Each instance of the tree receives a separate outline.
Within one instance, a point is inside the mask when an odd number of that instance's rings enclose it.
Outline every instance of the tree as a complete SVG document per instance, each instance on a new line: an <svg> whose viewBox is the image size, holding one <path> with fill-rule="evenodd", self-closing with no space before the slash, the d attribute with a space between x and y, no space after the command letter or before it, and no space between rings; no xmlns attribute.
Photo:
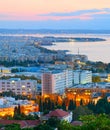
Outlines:
<svg viewBox="0 0 110 130"><path fill-rule="evenodd" d="M94 102L89 102L87 106L88 108L89 109L93 111L94 112L95 112L95 108L96 106Z"/></svg>
<svg viewBox="0 0 110 130"><path fill-rule="evenodd" d="M19 72L19 69L15 68L10 70L12 71L10 72L14 73Z"/></svg>
<svg viewBox="0 0 110 130"><path fill-rule="evenodd" d="M80 101L80 106L83 106L84 104L84 102L82 98Z"/></svg>
<svg viewBox="0 0 110 130"><path fill-rule="evenodd" d="M35 127L34 126L34 130L55 130L48 125L46 124L41 124L39 125Z"/></svg>
<svg viewBox="0 0 110 130"><path fill-rule="evenodd" d="M87 115L89 115L93 113L91 110L90 110L85 106L78 106L80 107L76 107L76 108L73 112L73 118L74 120L78 120L80 116Z"/></svg>
<svg viewBox="0 0 110 130"><path fill-rule="evenodd" d="M21 114L21 108L19 103L17 113L20 114Z"/></svg>
<svg viewBox="0 0 110 130"><path fill-rule="evenodd" d="M33 128L24 128L21 130L33 130Z"/></svg>
<svg viewBox="0 0 110 130"><path fill-rule="evenodd" d="M62 121L61 121L58 127L58 130L74 130L72 125L68 122L64 120Z"/></svg>
<svg viewBox="0 0 110 130"><path fill-rule="evenodd" d="M16 106L14 109L14 114L13 118L19 120L17 119L21 119L21 109L19 104L17 108Z"/></svg>
<svg viewBox="0 0 110 130"><path fill-rule="evenodd" d="M56 117L52 117L48 119L47 124L52 127L55 128L57 128L59 126L60 122L60 120Z"/></svg>
<svg viewBox="0 0 110 130"><path fill-rule="evenodd" d="M39 100L39 104L40 112L43 112L43 105L42 96Z"/></svg>
<svg viewBox="0 0 110 130"><path fill-rule="evenodd" d="M70 100L69 103L68 110L72 111L73 110L76 108L76 105L74 101L72 100Z"/></svg>
<svg viewBox="0 0 110 130"><path fill-rule="evenodd" d="M90 130L110 130L110 120L108 116L104 114L101 114L96 116L94 115L81 116L80 119L83 123L83 126L81 126L81 129L83 129L87 130L85 129Z"/></svg>
<svg viewBox="0 0 110 130"><path fill-rule="evenodd" d="M101 80L100 76L93 76L92 78L92 82L97 83L97 82L101 82Z"/></svg>
<svg viewBox="0 0 110 130"><path fill-rule="evenodd" d="M66 110L66 106L64 100L62 104L62 109L65 110Z"/></svg>
<svg viewBox="0 0 110 130"><path fill-rule="evenodd" d="M94 112L98 114L104 114L102 113L110 114L110 104L107 100L107 98L102 98L104 99L100 99L97 103L95 109L95 111Z"/></svg>
<svg viewBox="0 0 110 130"><path fill-rule="evenodd" d="M12 124L5 126L5 130L21 130L20 125L18 124Z"/></svg>

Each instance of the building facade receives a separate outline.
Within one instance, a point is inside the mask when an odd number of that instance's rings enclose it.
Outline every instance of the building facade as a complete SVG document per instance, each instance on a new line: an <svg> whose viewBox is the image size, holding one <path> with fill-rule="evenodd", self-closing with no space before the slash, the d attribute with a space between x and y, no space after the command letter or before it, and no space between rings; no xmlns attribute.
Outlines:
<svg viewBox="0 0 110 130"><path fill-rule="evenodd" d="M51 94L56 93L63 94L65 90L65 88L72 87L73 83L72 81L73 79L73 75L72 70L62 70L64 71L59 70L61 71L48 72L44 72L42 76L42 95L47 94Z"/></svg>
<svg viewBox="0 0 110 130"><path fill-rule="evenodd" d="M53 111L52 111L48 114L44 115L44 119L47 120L52 117L56 117L60 120L63 121L64 120L70 123L72 120L72 112L68 112L64 111L61 109L57 109Z"/></svg>
<svg viewBox="0 0 110 130"><path fill-rule="evenodd" d="M92 83L92 72L91 71L83 70L77 70L73 72L73 76L74 84L81 84Z"/></svg>
<svg viewBox="0 0 110 130"><path fill-rule="evenodd" d="M1 92L11 91L18 95L34 95L37 90L36 91L37 81L33 80L22 80L19 78L10 78L12 79L4 80L0 80L0 92L3 93Z"/></svg>

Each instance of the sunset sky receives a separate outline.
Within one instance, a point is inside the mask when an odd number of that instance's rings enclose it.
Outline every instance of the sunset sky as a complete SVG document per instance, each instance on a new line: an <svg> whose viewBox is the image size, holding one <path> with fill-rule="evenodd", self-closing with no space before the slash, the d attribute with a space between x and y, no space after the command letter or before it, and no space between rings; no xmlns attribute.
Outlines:
<svg viewBox="0 0 110 130"><path fill-rule="evenodd" d="M7 28L32 29L43 29L41 28L50 29L110 29L109 23L110 21L110 0L0 0L0 28Z"/></svg>

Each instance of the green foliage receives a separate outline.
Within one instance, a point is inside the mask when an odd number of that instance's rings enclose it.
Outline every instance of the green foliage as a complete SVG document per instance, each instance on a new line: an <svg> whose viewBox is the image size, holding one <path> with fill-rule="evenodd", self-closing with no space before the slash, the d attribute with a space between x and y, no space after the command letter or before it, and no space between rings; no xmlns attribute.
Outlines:
<svg viewBox="0 0 110 130"><path fill-rule="evenodd" d="M18 66L16 65L21 66L22 66L26 67L30 65L34 65L32 64L37 65L38 65L36 61L27 60L23 61L18 61L16 60L10 61L4 60L6 61L0 61L0 65L7 67Z"/></svg>
<svg viewBox="0 0 110 130"><path fill-rule="evenodd" d="M14 110L14 115L12 119L17 120L34 120L39 119L38 115L36 114L37 115L32 115L28 114L30 115L26 115L22 113L21 114L21 109L19 104L17 108L16 106Z"/></svg>
<svg viewBox="0 0 110 130"><path fill-rule="evenodd" d="M103 72L108 73L110 72L110 63L107 64L102 62L92 62L88 61L87 63L86 61L86 66L90 66L90 70L92 70L92 72L97 73L105 73Z"/></svg>
<svg viewBox="0 0 110 130"><path fill-rule="evenodd" d="M81 119L83 123L83 126L80 128L83 129L84 128L88 130L110 130L110 119L107 115L103 114L97 116L93 115L85 116L80 117L80 121Z"/></svg>
<svg viewBox="0 0 110 130"><path fill-rule="evenodd" d="M106 98L102 98L104 99L100 99L97 103L96 106L95 110L96 108L95 113L100 114L102 113L103 115L103 113L110 114L110 104L107 100Z"/></svg>
<svg viewBox="0 0 110 130"><path fill-rule="evenodd" d="M18 75L16 75L12 78L20 78L22 80L29 80L27 79L31 80L29 79L33 80L37 80L37 83L41 84L41 80L37 78L34 76L30 76L20 75L22 76ZM0 79L9 79L13 77L10 76L4 76L0 77Z"/></svg>
<svg viewBox="0 0 110 130"><path fill-rule="evenodd" d="M107 98L102 98L104 99L100 99L95 106L94 102L93 104L92 102L87 105L89 109L93 111L95 115L96 114L101 114L105 113L106 114L110 114L110 104L107 100Z"/></svg>
<svg viewBox="0 0 110 130"><path fill-rule="evenodd" d="M76 103L72 100L70 100L68 108L68 110L72 111L73 110L76 108Z"/></svg>
<svg viewBox="0 0 110 130"><path fill-rule="evenodd" d="M21 130L33 130L33 128L24 128Z"/></svg>
<svg viewBox="0 0 110 130"><path fill-rule="evenodd" d="M55 104L50 98L46 98L44 99L46 100L42 101L41 97L39 100L39 107L41 112L44 111L42 112L49 113L49 111L51 111L55 109Z"/></svg>
<svg viewBox="0 0 110 130"><path fill-rule="evenodd" d="M72 125L66 121L64 120L62 121L61 121L58 127L58 130L74 130Z"/></svg>
<svg viewBox="0 0 110 130"><path fill-rule="evenodd" d="M78 106L80 107L76 107L76 108L73 112L73 120L78 120L80 116L87 115L89 115L93 113L90 109L87 108L89 107L83 106Z"/></svg>
<svg viewBox="0 0 110 130"><path fill-rule="evenodd" d="M1 93L0 92L0 96L4 96L3 97L5 96L10 97L14 97L15 95L15 93L11 91L6 91Z"/></svg>
<svg viewBox="0 0 110 130"><path fill-rule="evenodd" d="M52 117L48 119L47 124L52 127L55 128L57 128L59 126L60 122L60 120L56 117Z"/></svg>
<svg viewBox="0 0 110 130"><path fill-rule="evenodd" d="M32 115L28 114L30 115L26 115L22 113L20 114L14 114L14 115L13 119L18 120L34 120L39 119L38 115Z"/></svg>
<svg viewBox="0 0 110 130"><path fill-rule="evenodd" d="M83 106L84 104L84 102L82 98L80 101L80 106Z"/></svg>
<svg viewBox="0 0 110 130"><path fill-rule="evenodd" d="M0 128L4 127L3 126L3 124L0 124Z"/></svg>
<svg viewBox="0 0 110 130"><path fill-rule="evenodd" d="M18 124L9 124L11 125L6 125L5 128L5 130L21 130L20 125Z"/></svg>
<svg viewBox="0 0 110 130"><path fill-rule="evenodd" d="M95 106L96 106L94 102L89 102L87 106L88 108L94 112L95 112Z"/></svg>
<svg viewBox="0 0 110 130"><path fill-rule="evenodd" d="M110 72L110 63L108 63L106 69L107 72Z"/></svg>
<svg viewBox="0 0 110 130"><path fill-rule="evenodd" d="M35 127L34 128L33 130L55 130L48 125L46 124L41 124Z"/></svg>
<svg viewBox="0 0 110 130"><path fill-rule="evenodd" d="M101 80L100 76L93 76L92 78L92 82L96 83L101 82Z"/></svg>
<svg viewBox="0 0 110 130"><path fill-rule="evenodd" d="M11 73L15 73L20 71L16 68L12 69L11 68Z"/></svg>
<svg viewBox="0 0 110 130"><path fill-rule="evenodd" d="M65 102L64 100L62 104L62 109L66 111L66 107Z"/></svg>

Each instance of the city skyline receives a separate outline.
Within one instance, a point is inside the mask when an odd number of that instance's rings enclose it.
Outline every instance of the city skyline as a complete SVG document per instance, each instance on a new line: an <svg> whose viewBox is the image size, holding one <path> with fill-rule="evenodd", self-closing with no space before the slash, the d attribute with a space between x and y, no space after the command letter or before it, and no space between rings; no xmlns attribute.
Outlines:
<svg viewBox="0 0 110 130"><path fill-rule="evenodd" d="M0 6L1 4L0 11L0 28L5 28L24 29L72 29L110 29L109 25L110 15L110 1L100 0L91 0L85 1L77 0L77 3L75 0L71 0L67 1L68 0L63 0L57 1L59 0L54 1L48 0L46 2L43 0L38 1L36 0L31 1L29 0L18 1L12 0L5 1L7 0L2 1L0 0Z"/></svg>

